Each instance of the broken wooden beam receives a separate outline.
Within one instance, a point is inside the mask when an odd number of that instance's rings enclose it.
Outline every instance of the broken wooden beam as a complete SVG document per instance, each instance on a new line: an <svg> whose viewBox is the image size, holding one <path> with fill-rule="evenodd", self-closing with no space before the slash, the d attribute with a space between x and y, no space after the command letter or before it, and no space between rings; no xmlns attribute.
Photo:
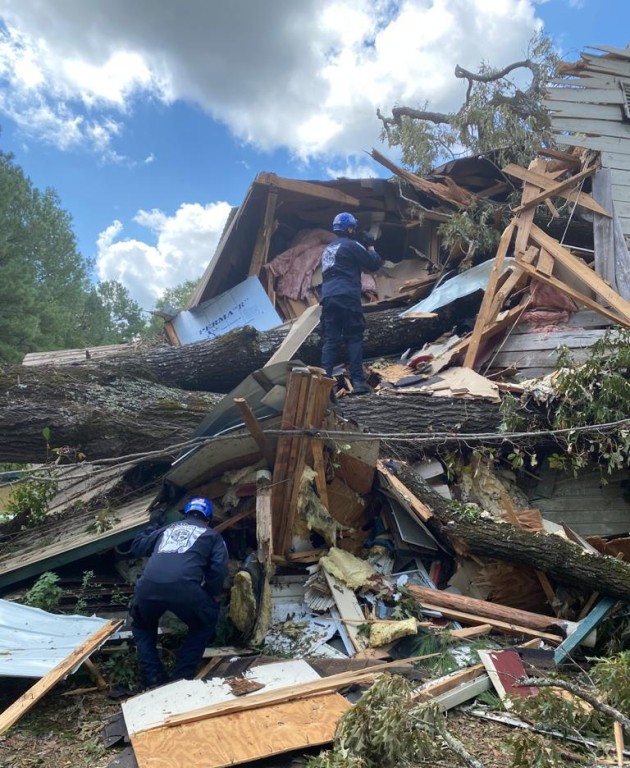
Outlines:
<svg viewBox="0 0 630 768"><path fill-rule="evenodd" d="M84 662L95 651L118 629L122 626L123 621L116 620L108 622L94 633L77 648L32 686L11 705L0 714L0 736L15 723L43 697L50 689Z"/></svg>

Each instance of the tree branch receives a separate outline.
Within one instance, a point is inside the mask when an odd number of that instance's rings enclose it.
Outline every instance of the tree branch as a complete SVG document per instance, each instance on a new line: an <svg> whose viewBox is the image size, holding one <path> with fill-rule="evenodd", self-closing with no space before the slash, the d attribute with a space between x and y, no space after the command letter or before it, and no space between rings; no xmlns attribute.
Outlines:
<svg viewBox="0 0 630 768"><path fill-rule="evenodd" d="M518 681L518 686L547 687L554 687L563 689L583 700L589 704L595 709L619 723L622 727L626 735L630 735L630 718L626 717L623 713L598 699L594 694L587 690L567 681L560 679L528 677Z"/></svg>

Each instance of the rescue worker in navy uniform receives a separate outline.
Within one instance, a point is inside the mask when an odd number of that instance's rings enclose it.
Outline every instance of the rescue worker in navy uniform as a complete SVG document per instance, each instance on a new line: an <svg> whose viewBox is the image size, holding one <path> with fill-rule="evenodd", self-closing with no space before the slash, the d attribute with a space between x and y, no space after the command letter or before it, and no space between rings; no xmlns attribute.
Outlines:
<svg viewBox="0 0 630 768"><path fill-rule="evenodd" d="M365 325L361 301L361 272L375 272L380 268L382 261L369 240L366 247L355 239L359 235L357 219L351 213L343 212L334 217L332 229L338 236L324 250L321 263L323 280L321 294L323 342L322 347L322 366L331 378L342 338L346 343L350 373L354 393L361 394L371 391L365 380L363 368L363 337Z"/></svg>
<svg viewBox="0 0 630 768"><path fill-rule="evenodd" d="M219 612L217 597L221 592L228 572L228 552L222 536L210 527L213 511L211 501L199 497L190 499L183 511L184 519L166 526L160 526L159 518L152 523L132 541L131 552L138 557L149 557L142 574L137 583L130 613L133 635L136 643L143 686L149 688L166 683L168 679L157 649L158 621L168 609L188 626L188 634L178 651L171 676L172 680L193 679L207 644L213 639Z"/></svg>

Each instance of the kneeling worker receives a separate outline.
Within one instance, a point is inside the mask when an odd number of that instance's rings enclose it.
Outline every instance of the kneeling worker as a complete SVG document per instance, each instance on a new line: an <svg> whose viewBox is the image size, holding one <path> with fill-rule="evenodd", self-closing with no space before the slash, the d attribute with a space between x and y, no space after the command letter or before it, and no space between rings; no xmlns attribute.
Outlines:
<svg viewBox="0 0 630 768"><path fill-rule="evenodd" d="M341 340L345 339L354 394L363 394L371 391L365 380L363 365L363 337L365 326L361 300L361 272L376 272L381 266L381 258L376 252L371 241L366 241L366 246L357 241L358 236L366 233L358 233L358 221L352 214L345 212L334 217L332 229L338 236L324 250L321 263L323 279L321 293L323 342L322 347L322 365L328 377L332 377Z"/></svg>
<svg viewBox="0 0 630 768"><path fill-rule="evenodd" d="M168 609L188 626L188 633L177 654L171 676L172 680L193 678L202 659L205 648L214 636L220 606L215 598L221 593L228 570L228 553L223 538L210 527L213 511L211 502L204 498L192 498L183 509L184 519L169 525L159 527L159 522L153 522L133 540L131 551L136 557L150 557L137 584L130 612L133 635L137 646L142 682L145 687L152 687L166 683L168 679L157 649L158 620Z"/></svg>

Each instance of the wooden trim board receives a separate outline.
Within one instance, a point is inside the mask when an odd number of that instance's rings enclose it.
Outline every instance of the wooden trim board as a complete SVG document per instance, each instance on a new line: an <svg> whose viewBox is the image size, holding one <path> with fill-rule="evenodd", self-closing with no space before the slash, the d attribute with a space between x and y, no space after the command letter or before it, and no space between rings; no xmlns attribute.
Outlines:
<svg viewBox="0 0 630 768"><path fill-rule="evenodd" d="M95 632L77 648L32 686L0 715L0 734L2 734L16 722L55 685L81 664L96 650L124 623L120 620L109 622Z"/></svg>

